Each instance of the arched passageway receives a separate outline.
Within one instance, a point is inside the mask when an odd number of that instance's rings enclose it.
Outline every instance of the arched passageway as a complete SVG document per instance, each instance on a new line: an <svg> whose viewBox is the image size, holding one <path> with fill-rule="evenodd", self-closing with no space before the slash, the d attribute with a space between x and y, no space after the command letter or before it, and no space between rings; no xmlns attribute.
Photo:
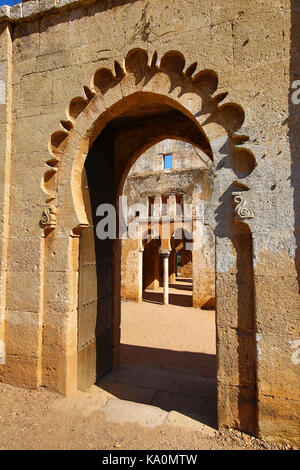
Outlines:
<svg viewBox="0 0 300 470"><path fill-rule="evenodd" d="M85 160L84 173L86 180L82 179L83 189L86 195L85 202L85 211L89 218L89 228L82 231L79 248L80 258L79 283L79 342L78 379L81 387L85 388L103 376L113 365L114 337L112 312L114 291L117 287L114 282L120 268L120 241L117 237L118 226L110 225L109 216L114 214L114 207L118 206L118 196L125 177L118 170L122 164L125 173L128 166L128 161L132 161L132 155L138 156L145 147L145 142L153 142L153 133L156 141L162 137L161 122L164 122L163 132L180 124L180 131L187 140L191 134L199 146L202 142L205 152L210 152L205 136L189 119L179 112L166 105L160 106L155 96L151 96L151 101L147 96L139 95L139 106L132 106L131 111L126 110L126 116L113 119L95 140ZM158 287L159 279L159 259L164 257L164 264L167 260L165 281L168 285L169 254L171 250L170 239L164 237L161 242L155 238L144 244L143 258L144 262L143 280L144 288ZM144 143L141 149L137 147L138 142ZM100 227L104 231L99 237ZM99 207L103 207L103 212L99 211ZM94 238L90 237L93 231ZM134 239L128 242L135 243Z"/></svg>
<svg viewBox="0 0 300 470"><path fill-rule="evenodd" d="M216 170L212 200L205 215L217 238L217 288L222 282L229 287L231 280L226 273L228 262L223 263L222 258L234 233L239 241L240 224L252 216L248 208L236 206L237 224L232 216L232 192L235 191L237 205L244 202L240 192L248 189L247 185L235 181L240 173L234 153L224 164L225 155L230 155L234 134L242 125L244 118L243 109L234 103L218 104L227 97L226 93L215 94L218 81L215 73L206 69L192 77L192 69L183 74L184 60L179 52L166 53L157 66L155 55L149 63L146 51L134 50L125 59L125 71L119 64L115 64L115 74L103 69L94 74L93 90L85 89L86 99L76 98L71 102L68 113L69 123L64 122L66 131L53 133L50 144L53 157L47 164L52 168L45 175L44 186L50 206L45 223L46 245L66 242L66 309L71 315L60 320L69 324L68 334L74 339L55 338L57 345L49 352L48 343L53 346L53 332L46 328L43 332L44 367L47 372L43 379L46 384L50 380L63 390L88 387L120 360L120 237L123 233L119 226L109 228L115 236L104 240L96 236L92 237L89 232L97 233L100 216L102 229L106 226L105 217L112 209L97 214L97 208L105 203L115 205L131 165L143 151L164 138L177 138L192 143L214 160ZM218 340L219 424L229 423L231 419L226 403L234 403L237 426L254 432L256 420L255 363L253 320L253 311L250 303L249 322L242 325L243 333L237 328L234 333L240 346L234 353L233 368L236 372L237 379L226 369L228 350L226 335L231 334L230 322L221 314L217 320ZM251 173L255 166L255 159L252 153L243 147L239 152L239 162L243 164L243 178ZM239 250L230 242L232 264L238 266L241 283L247 263L251 266L252 259L245 264L239 261ZM50 365L59 351L59 357L66 357L58 377L51 377ZM234 321L242 322L242 312L233 305L230 317ZM226 310L228 305L219 288L219 313ZM60 238L56 238L53 228L60 227ZM45 257L46 282L50 271ZM170 246L164 246L162 241L161 250L170 250ZM86 185L82 176L84 166L86 175ZM78 299L75 294L79 275ZM205 254L200 260L206 266ZM235 147L244 140L235 140ZM45 311L45 325L49 314ZM77 368L78 374L69 375ZM246 400L247 408L241 406ZM59 172L55 171L59 161ZM78 270L77 253L80 261ZM48 294L45 290L45 303Z"/></svg>

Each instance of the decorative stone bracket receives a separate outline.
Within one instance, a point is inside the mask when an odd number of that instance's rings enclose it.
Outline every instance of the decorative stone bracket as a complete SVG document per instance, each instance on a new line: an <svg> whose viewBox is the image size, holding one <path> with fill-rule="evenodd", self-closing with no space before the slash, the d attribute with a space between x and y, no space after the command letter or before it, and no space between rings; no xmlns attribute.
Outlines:
<svg viewBox="0 0 300 470"><path fill-rule="evenodd" d="M250 219L254 217L254 213L250 207L249 208L246 200L244 196L245 192L246 191L241 191L243 192L233 192L232 195L234 199L234 202L236 205L234 209L235 216L235 220L240 221L242 221L246 219Z"/></svg>
<svg viewBox="0 0 300 470"><path fill-rule="evenodd" d="M51 207L48 207L44 209L40 222L41 227L45 229L48 228L52 229L56 227L56 214L55 209Z"/></svg>

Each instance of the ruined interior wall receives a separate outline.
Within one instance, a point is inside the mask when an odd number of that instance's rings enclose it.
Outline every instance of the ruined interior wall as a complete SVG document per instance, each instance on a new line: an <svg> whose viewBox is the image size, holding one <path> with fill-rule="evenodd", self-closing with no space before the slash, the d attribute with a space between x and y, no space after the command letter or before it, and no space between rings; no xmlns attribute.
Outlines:
<svg viewBox="0 0 300 470"><path fill-rule="evenodd" d="M201 150L186 142L172 139L165 139L154 145L140 156L132 166L128 174L128 177L145 175L149 173L164 171L172 172L172 170L164 170L164 165L163 156L167 154L172 154L172 168L173 170L184 169L191 169L212 167L212 161Z"/></svg>
<svg viewBox="0 0 300 470"><path fill-rule="evenodd" d="M67 239L62 234L55 242L55 248L43 248L39 222L46 198L39 185L45 170L44 162L49 159L48 140L64 117L66 107L73 97L83 96L83 85L88 83L97 68L105 66L112 68L114 59L122 60L128 48L143 47L151 54L156 50L159 54L176 49L182 52L189 64L197 60L198 69L212 69L219 75L219 88L229 90L229 100L239 102L245 111L244 133L250 135L247 145L256 157L257 165L254 173L244 181L252 189L248 198L256 217L251 221L256 319L256 382L258 398L258 433L296 442L299 423L300 386L298 353L299 347L299 289L295 260L299 228L295 223L295 214L299 201L293 199L293 188L299 188L298 155L299 109L290 104L290 69L299 70L299 56L296 52L300 20L298 2L282 0L231 0L183 1L177 0L117 1L75 3L51 12L53 2L45 2L49 13L39 15L39 2L33 0L9 9L2 7L0 13L5 22L9 11L13 22L12 67L12 141L8 252L6 310L7 329L5 339L9 361L1 369L1 378L21 386L40 386L41 329L45 312L51 305L53 330L64 341L65 333L61 321L67 265L65 259ZM237 325L233 320L237 314L237 305L231 301L237 282L235 270L236 256L230 230L220 224L220 219L230 218L230 214L222 212L223 201L231 197L224 185L223 200L218 202L216 234L217 238L217 279L225 281L217 294L228 310L228 335L236 338ZM220 402L225 409L222 424L240 426L237 408L224 406L235 402L242 384L240 379L225 380L219 367ZM9 53L6 36L1 34L1 65L8 63ZM220 175L226 176L232 169L227 160L220 162ZM8 165L9 154L1 148L1 164ZM43 276L44 258L48 260L47 282ZM291 18L293 25L293 60L290 54L291 40ZM237 167L238 177L247 177L247 172ZM239 397L243 404L248 407L246 397ZM225 330L218 330L220 339ZM19 342L14 340L20 330ZM287 121L292 108L292 120ZM62 367L62 361L52 367ZM0 112L7 113L3 104Z"/></svg>
<svg viewBox="0 0 300 470"><path fill-rule="evenodd" d="M187 204L204 202L208 203L211 195L212 162L203 152L190 144L179 140L165 139L144 152L131 167L124 185L123 195L127 197L128 209L133 204L142 204L145 208L144 212L140 212L141 219L148 216L148 196L159 197L163 194L171 191L183 194L183 202ZM135 244L130 240L123 240L122 245L122 264L121 287L121 296L127 299L138 300L138 282L137 278L138 258ZM155 259L148 256L145 249L143 260L147 263L148 273L144 268L144 287L153 288L158 287L158 277L153 276L151 261ZM192 252L182 251L182 260L181 277L193 277ZM195 287L195 306L200 306L204 294L202 284ZM172 169L163 170L163 155L167 153L173 153ZM207 256L210 248L212 252L210 257L212 261L211 265L214 270L214 245L209 242L207 246L205 241ZM209 284L209 291L214 297L214 276L212 281L210 273L210 280L205 284ZM134 216L134 211L129 209L129 220ZM202 281L205 277L205 273L202 273ZM207 286L205 290L207 298ZM197 265L201 270L201 265ZM155 277L156 281L152 282Z"/></svg>
<svg viewBox="0 0 300 470"><path fill-rule="evenodd" d="M137 170L133 176L129 174L124 187L124 194L127 198L128 203L128 207L133 204L141 203L147 207L149 196L158 197L165 193L174 192L183 194L184 197L183 202L190 205L197 197L199 201L209 201L211 194L211 184L212 170L207 168L188 168L188 161L185 162L186 168L175 168L171 170L156 170L144 172L138 173ZM189 159L187 155L186 160Z"/></svg>

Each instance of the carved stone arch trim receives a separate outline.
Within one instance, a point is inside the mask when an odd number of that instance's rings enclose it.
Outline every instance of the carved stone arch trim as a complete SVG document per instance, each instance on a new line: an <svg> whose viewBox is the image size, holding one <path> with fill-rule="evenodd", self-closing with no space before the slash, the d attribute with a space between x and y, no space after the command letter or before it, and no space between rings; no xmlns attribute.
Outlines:
<svg viewBox="0 0 300 470"><path fill-rule="evenodd" d="M244 119L244 112L241 106L230 102L220 105L221 102L227 99L227 92L217 91L218 78L215 72L210 70L196 71L198 64L194 63L187 67L183 56L179 51L169 51L159 60L156 52L150 58L146 50L134 49L128 53L122 65L118 62L114 62L114 70L103 68L96 71L92 80L92 89L84 86L84 97L76 97L72 99L67 110L67 119L60 122L63 129L52 134L49 144L51 158L46 162L48 166L42 186L47 195L46 203L51 203L51 212L57 214L57 226L67 233L76 232L87 224L81 190L81 175L86 156L93 142L107 124L127 109L137 104L141 95L150 99L155 99L182 112L197 126L206 137L210 145L213 160L224 144L228 144L232 152L247 140L247 135L242 140L238 138L241 133L235 134L242 126ZM51 178L51 189L45 184ZM49 179L49 169L52 173Z"/></svg>

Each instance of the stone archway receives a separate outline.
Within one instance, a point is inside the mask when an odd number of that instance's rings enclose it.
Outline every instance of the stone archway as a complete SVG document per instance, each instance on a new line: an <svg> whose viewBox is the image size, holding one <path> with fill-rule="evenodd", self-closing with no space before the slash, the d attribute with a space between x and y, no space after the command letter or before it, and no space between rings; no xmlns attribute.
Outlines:
<svg viewBox="0 0 300 470"><path fill-rule="evenodd" d="M197 63L185 68L185 59L179 52L171 51L159 59L156 53L150 58L146 51L138 49L128 53L122 66L116 62L114 71L100 69L94 74L92 88L84 87L85 97L77 97L72 100L67 112L67 120L61 122L62 130L52 134L49 146L51 157L47 162L48 168L42 185L47 195L47 205L41 222L45 232L44 243L45 260L44 273L45 326L43 336L43 383L64 393L77 389L77 328L79 236L89 225L82 189L82 172L86 158L94 142L106 126L116 119L132 117L135 110L152 109L159 105L183 114L199 132L202 148L213 159L215 166L214 192L205 222L212 226L216 235L218 333L218 391L219 425L230 425L250 431L255 431L256 399L254 337L253 319L244 327L249 336L230 330L238 314L235 306L226 308L226 288L235 292L237 285L232 285L231 267L235 265L238 254L233 251L232 234L239 238L239 227L241 222L253 216L240 192L250 189L245 182L256 165L252 152L243 147L247 137L240 130L244 120L244 112L240 106L227 100L227 92L217 91L218 81L216 74L209 69L196 73ZM112 327L110 345L112 354L118 355L120 314L119 289L120 281L117 268L112 275ZM53 319L47 311L47 307L53 300L52 285L59 282L63 293L60 300L60 315ZM119 185L141 148L134 150L130 148L130 157L119 166L117 181ZM232 207L232 193L237 204L235 212L238 223L234 223ZM121 256L117 246L114 253L114 262ZM161 129L161 138L165 135ZM252 328L249 335L249 324Z"/></svg>

